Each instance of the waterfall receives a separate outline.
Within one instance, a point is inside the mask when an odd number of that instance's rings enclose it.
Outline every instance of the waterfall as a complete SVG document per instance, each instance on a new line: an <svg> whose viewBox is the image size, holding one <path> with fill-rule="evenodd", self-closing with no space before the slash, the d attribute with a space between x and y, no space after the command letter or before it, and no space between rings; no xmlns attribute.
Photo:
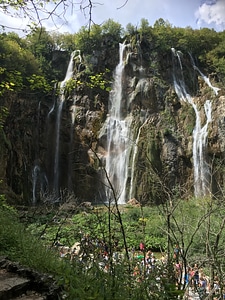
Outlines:
<svg viewBox="0 0 225 300"><path fill-rule="evenodd" d="M174 87L176 92L178 96L181 101L188 102L193 108L196 116L196 120L195 127L193 131L193 156L194 178L194 189L196 197L201 197L206 195L210 193L210 170L207 162L206 151L207 146L208 124L212 121L211 116L211 101L207 99L204 105L205 117L206 121L204 126L200 125L202 121L200 115L200 111L195 103L193 99L190 95L186 90L183 72L181 56L181 52L177 51L173 48L172 48L174 67L173 77ZM192 58L191 59L194 69L198 71L204 80L213 90L216 95L219 89L212 86L208 78L196 67ZM179 61L178 62L178 69L175 70L175 60Z"/></svg>
<svg viewBox="0 0 225 300"><path fill-rule="evenodd" d="M55 149L54 168L54 191L58 197L59 189L59 157L60 135L61 117L63 106L65 99L65 89L67 81L71 79L73 75L73 71L74 59L75 52L74 51L71 55L66 74L64 79L60 84L60 89L59 93L58 102L56 122L56 132Z"/></svg>
<svg viewBox="0 0 225 300"><path fill-rule="evenodd" d="M71 108L71 118L70 135L69 149L68 158L68 190L70 190L71 192L73 185L72 179L73 167L73 158L74 140L74 127L76 112L75 99Z"/></svg>
<svg viewBox="0 0 225 300"><path fill-rule="evenodd" d="M36 165L35 165L33 169L32 176L32 203L34 206L37 202L37 185L39 177L40 171L40 167Z"/></svg>
<svg viewBox="0 0 225 300"><path fill-rule="evenodd" d="M132 121L132 117L128 115L123 116L126 109L123 109L126 99L123 98L123 81L125 80L124 73L124 69L126 62L126 50L128 46L124 44L119 44L119 63L115 69L114 78L114 82L109 100L110 104L108 117L105 125L107 133L107 150L105 170L116 195L116 199L112 199L113 197L112 191L109 186L108 182L106 182L106 193L107 201L117 200L120 205L126 203L127 197L127 191L126 189L128 177L129 161L130 152L132 145L132 134L130 129Z"/></svg>
<svg viewBox="0 0 225 300"><path fill-rule="evenodd" d="M42 194L43 196L46 192L48 187L48 182L46 174L42 171L40 167L38 162L36 162L32 172L32 204L35 206L40 199L40 195Z"/></svg>
<svg viewBox="0 0 225 300"><path fill-rule="evenodd" d="M34 206L36 204L38 200L40 176L40 167L38 163L37 162L39 158L40 151L39 150L39 138L40 124L41 106L41 102L40 100L38 104L37 119L37 125L35 128L35 157L34 166L32 172L32 199L31 201Z"/></svg>
<svg viewBox="0 0 225 300"><path fill-rule="evenodd" d="M73 104L70 108L71 121L70 130L70 140L69 144L68 163L68 190L73 190L72 174L73 172L73 158L74 140L74 126L77 110L75 102L76 102L75 97L73 103ZM74 55L75 67L78 72L80 72L82 63L82 59L81 52L80 50L76 50L75 52L74 50Z"/></svg>
<svg viewBox="0 0 225 300"><path fill-rule="evenodd" d="M195 196L204 196L210 193L210 188L209 190L210 182L210 171L209 167L207 163L206 154L208 127L209 122L211 122L211 101L207 100L204 105L204 108L206 117L206 121L205 125L201 128L201 121L199 111L197 111L196 118L196 123L195 128L193 132L193 152L194 170L195 186L194 184L195 192Z"/></svg>
<svg viewBox="0 0 225 300"><path fill-rule="evenodd" d="M191 56L191 61L194 69L197 70L207 85L214 91L215 95L218 95L218 91L221 89L213 86L212 85L208 77L203 74L200 70L195 64L194 60L191 54L189 52L190 58Z"/></svg>

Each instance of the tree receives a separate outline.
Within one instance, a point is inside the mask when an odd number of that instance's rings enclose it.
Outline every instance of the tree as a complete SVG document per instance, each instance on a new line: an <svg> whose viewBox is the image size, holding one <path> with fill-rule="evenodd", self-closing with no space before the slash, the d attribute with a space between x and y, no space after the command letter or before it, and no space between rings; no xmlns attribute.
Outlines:
<svg viewBox="0 0 225 300"><path fill-rule="evenodd" d="M54 40L54 36L53 36L47 32L45 28L35 28L26 38L27 46L30 51L35 57L39 64L42 73L46 78L49 83L53 81L58 79L60 75L59 73L59 69L55 68L53 68L52 63L53 54L57 47L56 41Z"/></svg>
<svg viewBox="0 0 225 300"><path fill-rule="evenodd" d="M136 26L135 26L130 23L129 22L126 26L126 29L125 34L130 35L128 36L133 36L137 33L137 29Z"/></svg>
<svg viewBox="0 0 225 300"><path fill-rule="evenodd" d="M75 50L77 45L75 43L76 34L65 33L63 34L57 33L53 33L52 36L55 46L56 50L65 51L71 52Z"/></svg>
<svg viewBox="0 0 225 300"><path fill-rule="evenodd" d="M150 27L149 24L148 20L144 18L142 18L141 21L140 27L139 29L142 34L144 34L148 32L149 32Z"/></svg>
<svg viewBox="0 0 225 300"><path fill-rule="evenodd" d="M0 37L0 81L1 79L0 88L0 95L7 91L21 91L27 83L25 79L35 73L39 75L39 67L38 63L35 58L26 46L25 47L26 43L22 42L20 38L16 35L8 34L10 35L2 34Z"/></svg>
<svg viewBox="0 0 225 300"><path fill-rule="evenodd" d="M107 21L103 23L102 28L102 34L104 35L108 35L115 39L117 41L119 40L123 31L122 28L121 24L112 20L113 19L108 19Z"/></svg>

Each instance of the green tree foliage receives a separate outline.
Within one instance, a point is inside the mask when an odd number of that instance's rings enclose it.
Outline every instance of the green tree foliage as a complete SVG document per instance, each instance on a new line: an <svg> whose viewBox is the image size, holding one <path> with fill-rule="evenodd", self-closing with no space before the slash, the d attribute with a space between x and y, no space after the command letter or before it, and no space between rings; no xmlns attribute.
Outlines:
<svg viewBox="0 0 225 300"><path fill-rule="evenodd" d="M80 50L84 53L89 54L93 52L93 50L96 50L100 48L101 34L102 34L101 27L97 25L93 25L90 31L85 27L83 26L75 36L75 42L76 48Z"/></svg>
<svg viewBox="0 0 225 300"><path fill-rule="evenodd" d="M83 53L87 54L91 54L94 50L99 50L106 46L106 43L110 42L111 44L116 45L121 41L121 35L123 34L123 30L121 25L111 19L109 19L109 20L105 22L101 26L95 24L90 27L90 29L83 26L79 31L79 32L75 34L75 45L76 49L80 49Z"/></svg>
<svg viewBox="0 0 225 300"><path fill-rule="evenodd" d="M147 19L143 18L142 18L140 22L140 24L139 31L141 35L147 35L149 34L151 30L149 29L151 29L149 23Z"/></svg>
<svg viewBox="0 0 225 300"><path fill-rule="evenodd" d="M221 33L216 35L217 38L214 46L210 51L206 53L206 59L209 65L210 65L220 78L224 80L225 76L225 32L223 32Z"/></svg>
<svg viewBox="0 0 225 300"><path fill-rule="evenodd" d="M65 34L57 33L53 33L52 36L55 46L56 50L65 51L71 52L75 50L76 46L75 42L75 38L76 34L64 33Z"/></svg>
<svg viewBox="0 0 225 300"><path fill-rule="evenodd" d="M52 36L43 28L39 28L35 29L26 37L27 45L30 51L35 57L38 61L41 69L44 75L45 75L49 82L56 79L58 75L54 72L56 71L52 68L52 56L53 52L56 48L56 45Z"/></svg>
<svg viewBox="0 0 225 300"><path fill-rule="evenodd" d="M34 74L29 77L27 77L27 82L28 80L30 90L34 92L40 93L45 92L47 93L51 91L52 90L52 86L49 84L44 76L40 75L39 75Z"/></svg>
<svg viewBox="0 0 225 300"><path fill-rule="evenodd" d="M162 52L167 53L165 52L170 51L171 47L176 47L179 33L176 29L173 28L171 24L167 21L165 21L161 18L155 22L153 29L154 38L154 42L159 52L164 53Z"/></svg>
<svg viewBox="0 0 225 300"><path fill-rule="evenodd" d="M54 40L53 39L51 35L43 28L37 28L39 29L34 29L27 37L26 39L29 47L34 55L38 58L43 57L47 60L50 60L51 58L52 52L55 48Z"/></svg>
<svg viewBox="0 0 225 300"><path fill-rule="evenodd" d="M122 25L117 22L113 21L112 19L108 19L107 21L103 23L102 28L102 32L103 36L105 35L109 35L111 37L115 39L115 41L119 41L123 32Z"/></svg>
<svg viewBox="0 0 225 300"><path fill-rule="evenodd" d="M125 34L129 36L134 36L136 34L137 30L137 28L133 25L130 23L128 23L126 27Z"/></svg>
<svg viewBox="0 0 225 300"><path fill-rule="evenodd" d="M7 91L21 91L27 83L26 78L30 76L34 73L39 73L39 67L38 63L33 55L25 46L24 42L20 40L18 36L9 34L10 35L2 34L0 37L0 82L0 95Z"/></svg>

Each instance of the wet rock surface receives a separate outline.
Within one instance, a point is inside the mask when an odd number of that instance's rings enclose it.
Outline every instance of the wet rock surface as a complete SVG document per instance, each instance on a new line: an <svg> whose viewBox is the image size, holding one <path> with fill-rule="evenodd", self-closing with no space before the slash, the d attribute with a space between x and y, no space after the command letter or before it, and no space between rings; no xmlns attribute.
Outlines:
<svg viewBox="0 0 225 300"><path fill-rule="evenodd" d="M0 257L0 300L18 299L23 300L43 300L60 299L60 288L55 284L54 280L51 276L46 274L42 274L28 268L23 267L17 263L9 261L6 257Z"/></svg>

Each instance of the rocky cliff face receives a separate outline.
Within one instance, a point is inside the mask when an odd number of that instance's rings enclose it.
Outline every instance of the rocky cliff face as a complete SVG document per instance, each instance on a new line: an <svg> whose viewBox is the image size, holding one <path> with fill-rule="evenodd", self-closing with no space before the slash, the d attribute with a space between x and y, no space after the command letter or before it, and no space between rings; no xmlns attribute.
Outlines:
<svg viewBox="0 0 225 300"><path fill-rule="evenodd" d="M134 45L127 45L124 54L122 79L121 116L125 122L129 122L129 129L132 133L129 145L129 153L123 167L127 168L125 202L134 197L143 203L159 203L165 200L168 191L175 191L183 196L194 195L196 182L193 146L193 131L196 126L196 107L202 128L206 123L207 117L204 105L208 99L211 104L211 120L207 123L206 146L202 147L203 155L198 154L199 164L203 160L208 164L210 172L207 178L207 191L218 196L224 185L223 171L225 143L225 91L215 75L204 73L208 70L201 70L203 74L196 71L188 55L182 54L182 69L174 78L178 66L171 53L160 54L148 44L142 42ZM22 96L5 96L3 103L9 110L1 141L1 163L2 192L15 196L22 203L37 203L46 199L58 200L67 190L81 201L106 201L104 171L110 150L107 145L109 129L104 128L110 113L109 103L110 95L106 88L102 88L99 79L91 80L87 70L91 69L95 74L103 74L104 82L114 81L113 72L119 61L119 51L116 47L112 49L106 47L103 51L96 52L87 60L83 55L81 61L74 61L74 85L67 93L63 104L59 129L58 162L56 171L56 136L58 107L57 96L41 99ZM184 92L191 97L193 104L179 97ZM177 82L179 88L185 88L180 95L175 87L176 78L180 78ZM55 188L55 180L56 172L58 177L57 192ZM216 94L212 87L220 87ZM106 68L111 71L105 73ZM122 191L116 190L118 194Z"/></svg>

